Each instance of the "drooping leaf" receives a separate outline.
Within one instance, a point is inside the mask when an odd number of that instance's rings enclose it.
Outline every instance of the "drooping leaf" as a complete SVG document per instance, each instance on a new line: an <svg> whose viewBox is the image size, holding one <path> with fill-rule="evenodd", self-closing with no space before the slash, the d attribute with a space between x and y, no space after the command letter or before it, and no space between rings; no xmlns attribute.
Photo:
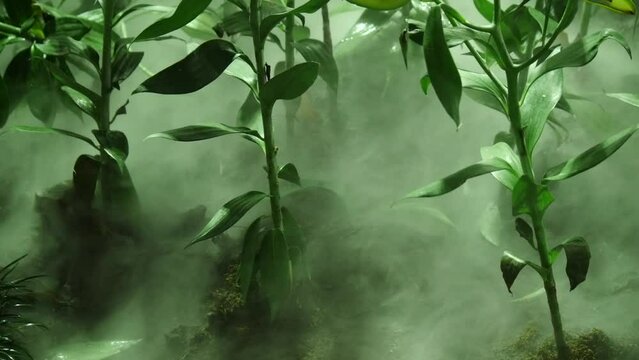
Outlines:
<svg viewBox="0 0 639 360"><path fill-rule="evenodd" d="M408 4L411 0L347 0L354 4L368 9L377 10L391 10L399 8Z"/></svg>
<svg viewBox="0 0 639 360"><path fill-rule="evenodd" d="M319 64L312 62L306 62L294 66L273 78L265 84L260 94L263 105L269 107L273 105L278 100L292 100L300 96L312 86L318 76L319 70Z"/></svg>
<svg viewBox="0 0 639 360"><path fill-rule="evenodd" d="M57 112L59 103L57 97L57 89L58 85L55 80L50 75L44 59L32 56L30 63L30 69L28 79L28 91L26 99L32 115L46 125L51 126L55 119Z"/></svg>
<svg viewBox="0 0 639 360"><path fill-rule="evenodd" d="M130 52L126 43L122 43L117 45L112 65L112 82L114 88L119 89L120 83L129 78L133 72L137 69L143 58L144 54L143 52Z"/></svg>
<svg viewBox="0 0 639 360"><path fill-rule="evenodd" d="M262 141L260 134L256 131L252 129L244 127L235 127L222 124L214 124L212 125L196 125L188 126L154 134L148 136L147 139L152 138L163 138L175 141L184 142L189 142L206 140L233 134L247 135Z"/></svg>
<svg viewBox="0 0 639 360"><path fill-rule="evenodd" d="M79 109L97 121L99 118L99 113L96 104L89 98L82 93L68 86L62 86L61 89L73 102Z"/></svg>
<svg viewBox="0 0 639 360"><path fill-rule="evenodd" d="M299 174L295 165L291 163L287 163L279 169L278 174L278 178L282 179L297 185L301 187L301 180Z"/></svg>
<svg viewBox="0 0 639 360"><path fill-rule="evenodd" d="M339 75L337 65L332 55L332 52L323 41L312 39L304 39L306 40L297 41L294 45L307 62L314 62L319 64L319 75L334 91L338 91L339 81Z"/></svg>
<svg viewBox="0 0 639 360"><path fill-rule="evenodd" d="M269 304L271 319L275 318L287 300L290 294L292 282L291 262L289 256L288 249L284 235L280 230L269 230L264 237L260 248L259 257L260 284L267 298Z"/></svg>
<svg viewBox="0 0 639 360"><path fill-rule="evenodd" d="M211 239L223 233L236 223L251 209L269 195L262 192L256 191L250 191L235 198L224 204L222 208L216 212L216 213L207 225L197 234L192 242L188 246L195 244L208 239Z"/></svg>
<svg viewBox="0 0 639 360"><path fill-rule="evenodd" d="M514 187L512 195L512 212L513 216L517 216L525 214L531 215L536 211L541 217L554 200L553 196L545 185L539 185L527 176L522 176Z"/></svg>
<svg viewBox="0 0 639 360"><path fill-rule="evenodd" d="M49 73L66 89L62 89L65 94L77 105L79 109L90 115L94 119L98 122L99 107L101 103L99 95L77 82L73 77L68 74L61 68L52 64L48 64Z"/></svg>
<svg viewBox="0 0 639 360"><path fill-rule="evenodd" d="M546 173L543 180L545 183L567 179L590 169L596 166L614 154L617 150L623 146L626 142L639 128L638 126L633 126L610 137L604 141L592 147L576 157L549 169Z"/></svg>
<svg viewBox="0 0 639 360"><path fill-rule="evenodd" d="M503 278L509 292L512 294L511 289L516 279L521 271L525 268L527 264L524 260L520 259L509 253L505 252L501 259L500 266Z"/></svg>
<svg viewBox="0 0 639 360"><path fill-rule="evenodd" d="M98 177L100 169L100 160L95 156L85 155L81 155L75 162L73 174L73 179L74 191L77 197L87 204L91 204L95 194Z"/></svg>
<svg viewBox="0 0 639 360"><path fill-rule="evenodd" d="M627 42L624 38L622 34L612 29L603 29L605 30L590 34L578 39L562 49L557 53L551 56L538 67L533 70L530 77L531 83L535 81L543 75L551 71L567 67L579 67L584 66L591 62L597 55L600 45L605 41L610 39L615 41L624 47L630 57L631 55L631 49Z"/></svg>
<svg viewBox="0 0 639 360"><path fill-rule="evenodd" d="M178 62L161 71L152 77L143 82L134 92L134 94L148 92L162 94L185 94L195 92L217 79L234 60L238 52L233 44L225 40L218 39L214 39L202 44L187 56Z"/></svg>
<svg viewBox="0 0 639 360"><path fill-rule="evenodd" d="M567 259L566 269L566 273L569 279L571 292L581 283L586 280L590 262L591 252L588 244L583 237L574 237L553 248L550 253L551 261L554 262L563 249Z"/></svg>
<svg viewBox="0 0 639 360"><path fill-rule="evenodd" d="M7 67L4 74L4 81L9 90L10 108L10 114L16 108L27 92L28 86L28 80L30 71L31 57L29 48L19 51L13 58L12 58Z"/></svg>
<svg viewBox="0 0 639 360"><path fill-rule="evenodd" d="M233 61L224 71L225 74L233 77L241 81L249 87L255 96L257 96L257 81L258 83L257 75L252 64L249 59L244 56L237 56Z"/></svg>
<svg viewBox="0 0 639 360"><path fill-rule="evenodd" d="M430 184L425 187L416 190L405 196L405 198L418 198L439 196L447 193L457 188L465 183L469 179L482 175L502 170L508 170L512 167L505 161L498 158L492 158L476 163L446 177Z"/></svg>
<svg viewBox="0 0 639 360"><path fill-rule="evenodd" d="M515 225L517 231L519 235L531 245L531 247L536 248L534 237L534 233L532 227L522 218L516 218Z"/></svg>
<svg viewBox="0 0 639 360"><path fill-rule="evenodd" d="M84 43L67 36L50 36L41 44L35 44L36 48L44 54L52 56L63 56L74 55L80 57L80 58L89 62L98 73L100 70L99 55L95 50Z"/></svg>
<svg viewBox="0 0 639 360"><path fill-rule="evenodd" d="M441 12L441 8L437 6L432 8L429 14L424 33L425 34L423 46L425 59L428 72L434 90L446 111L455 122L458 128L460 124L459 106L462 92L462 82L459 72L448 47L444 33Z"/></svg>
<svg viewBox="0 0 639 360"><path fill-rule="evenodd" d="M486 160L496 158L503 160L510 165L510 169L493 172L492 175L506 187L512 190L521 176L523 175L523 171L519 157L509 145L503 142L499 142L491 146L481 148L481 153L482 159Z"/></svg>
<svg viewBox="0 0 639 360"><path fill-rule="evenodd" d="M88 144L94 148L98 149L97 145L89 138L80 134L67 130L49 127L37 126L15 126L10 129L20 132L30 133L49 134L58 134L77 139L82 141Z"/></svg>
<svg viewBox="0 0 639 360"><path fill-rule="evenodd" d="M503 93L487 75L464 70L460 70L459 73L462 80L462 84L463 88L468 89L475 90L483 93L494 100L494 101L489 107L493 108L505 114L507 107L507 99ZM482 105L486 105L484 102Z"/></svg>
<svg viewBox="0 0 639 360"><path fill-rule="evenodd" d="M165 35L181 28L189 23L206 10L212 1L213 0L182 0L177 7L171 16L157 21L146 28L138 35L134 41L141 41L150 39Z"/></svg>
<svg viewBox="0 0 639 360"><path fill-rule="evenodd" d="M240 289L243 299L246 299L250 289L250 286L253 281L256 270L255 262L261 247L264 236L264 223L266 220L266 216L261 216L252 222L245 233L240 260L239 275L239 281Z"/></svg>
<svg viewBox="0 0 639 360"><path fill-rule="evenodd" d="M562 70L559 69L548 73L541 77L528 88L525 95L521 106L522 126L524 127L525 141L529 155L532 155L534 149L541 136L548 118L557 105L562 96L563 86L563 77Z"/></svg>

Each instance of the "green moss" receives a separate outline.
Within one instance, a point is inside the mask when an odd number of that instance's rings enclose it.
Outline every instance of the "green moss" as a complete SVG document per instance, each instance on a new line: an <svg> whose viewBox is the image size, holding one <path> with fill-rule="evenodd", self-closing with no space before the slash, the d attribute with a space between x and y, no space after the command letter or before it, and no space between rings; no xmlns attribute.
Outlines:
<svg viewBox="0 0 639 360"><path fill-rule="evenodd" d="M567 341L572 354L572 360L634 360L639 358L639 346L635 343L626 340L622 341L616 341L610 338L606 333L599 329L593 329L589 331L577 334L567 334ZM551 338L544 338L537 327L529 326L519 338L515 340L512 344L499 351L498 359L503 360L557 360L554 340Z"/></svg>

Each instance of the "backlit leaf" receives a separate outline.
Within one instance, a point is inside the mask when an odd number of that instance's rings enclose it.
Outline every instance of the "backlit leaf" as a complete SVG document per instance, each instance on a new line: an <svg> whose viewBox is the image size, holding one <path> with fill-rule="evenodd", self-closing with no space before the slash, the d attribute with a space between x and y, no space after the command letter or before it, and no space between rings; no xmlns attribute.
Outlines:
<svg viewBox="0 0 639 360"><path fill-rule="evenodd" d="M134 41L141 41L150 39L165 35L181 28L189 23L206 10L212 1L213 0L182 0L177 7L171 16L157 21L145 29L138 35Z"/></svg>
<svg viewBox="0 0 639 360"><path fill-rule="evenodd" d="M260 139L262 138L257 131L244 127L235 127L222 124L215 124L211 125L192 125L150 135L146 138L163 138L175 141L184 142L189 142L206 140L233 134L242 134L251 136Z"/></svg>

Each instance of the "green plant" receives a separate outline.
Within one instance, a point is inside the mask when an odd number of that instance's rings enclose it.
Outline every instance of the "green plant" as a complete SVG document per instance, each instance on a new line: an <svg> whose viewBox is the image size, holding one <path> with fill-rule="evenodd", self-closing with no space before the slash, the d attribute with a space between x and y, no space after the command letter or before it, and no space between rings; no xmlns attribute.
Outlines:
<svg viewBox="0 0 639 360"><path fill-rule="evenodd" d="M562 68L585 66L596 56L600 44L609 39L619 42L630 53L629 47L619 33L610 29L587 35L560 49L555 46L556 39L573 21L578 10L579 0L568 0L562 10L556 14L551 11L552 1L539 0L536 7L530 6L527 0L503 10L500 1L474 0L475 7L490 24L478 25L469 22L454 8L440 0L432 1L425 19L411 19L401 40L405 57L409 38L422 46L428 74L420 81L424 90L432 86L442 105L458 128L461 124L459 107L463 88L469 89L475 93L473 99L504 114L510 122L510 133L497 135L495 144L481 150L483 160L408 194L406 198L423 198L443 195L464 184L468 179L490 173L512 192L512 211L517 231L539 255L539 263L520 259L507 251L500 260L503 277L509 291L521 270L528 266L535 270L543 282L551 317L559 360L568 360L570 356L564 333L552 265L563 250L568 260L566 269L571 291L586 279L591 254L586 240L581 237L573 237L551 248L543 221L544 214L554 200L548 185L577 175L592 168L608 158L626 142L639 128L634 126L610 137L574 158L548 169L542 178L536 177L534 170L534 151L552 110L559 106L563 87ZM478 73L458 68L449 48L464 45L484 72ZM634 14L634 3L626 1L605 3L606 7L631 6L623 11ZM494 64L504 72L506 80L505 84L493 70Z"/></svg>
<svg viewBox="0 0 639 360"><path fill-rule="evenodd" d="M295 280L300 278L304 270L301 264L301 256L304 246L300 229L292 215L281 206L280 178L297 185L302 185L296 166L290 163L280 167L278 163L272 111L277 101L295 99L311 87L320 73L320 65L315 62L307 62L296 65L272 77L264 58L265 42L274 38L272 32L279 24L292 16L299 16L319 10L329 0L311 0L295 8L270 7L274 3L252 0L248 6L241 0L229 0L240 9L234 17L249 19L249 27L253 42L254 62L228 40L214 39L206 41L185 58L163 70L143 83L136 91L166 94L184 94L196 91L212 82L224 73L240 80L249 87L250 94L243 107L248 103L257 108L263 129L263 135L256 130L241 126L237 127L217 123L204 125L192 125L151 135L180 142L200 141L233 134L238 135L258 145L264 153L269 192L250 191L227 202L193 240L188 246L207 240L215 239L233 226L250 210L267 197L270 201L270 217L260 217L252 222L245 234L240 267L239 281L243 297L248 298L250 291L257 292L268 300L271 316L275 317L289 297ZM235 31L225 27L227 34Z"/></svg>
<svg viewBox="0 0 639 360"><path fill-rule="evenodd" d="M24 312L33 305L33 295L28 285L29 282L40 276L31 276L12 280L10 276L24 257L22 256L0 269L0 360L13 360L32 359L26 346L22 339L23 331L27 328L38 326L26 318Z"/></svg>

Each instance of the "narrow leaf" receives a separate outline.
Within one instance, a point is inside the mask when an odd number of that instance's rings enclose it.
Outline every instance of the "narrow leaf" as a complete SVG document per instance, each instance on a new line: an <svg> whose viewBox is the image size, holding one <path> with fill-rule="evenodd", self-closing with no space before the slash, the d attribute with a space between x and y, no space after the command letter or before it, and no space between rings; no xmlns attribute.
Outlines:
<svg viewBox="0 0 639 360"><path fill-rule="evenodd" d="M271 319L275 318L288 298L291 290L292 281L291 266L286 241L282 232L277 230L270 230L265 234L259 254L260 283L268 300L270 309Z"/></svg>
<svg viewBox="0 0 639 360"><path fill-rule="evenodd" d="M377 10L391 10L399 8L409 3L411 0L347 0L354 4L368 9Z"/></svg>
<svg viewBox="0 0 639 360"><path fill-rule="evenodd" d="M195 244L208 239L211 239L221 234L227 230L240 220L245 214L261 201L269 195L258 191L250 191L235 198L224 204L222 208L216 212L216 213L210 221L188 246Z"/></svg>
<svg viewBox="0 0 639 360"><path fill-rule="evenodd" d="M609 97L614 98L635 107L639 107L639 94L627 93L607 93L605 94Z"/></svg>
<svg viewBox="0 0 639 360"><path fill-rule="evenodd" d="M547 182L564 180L579 174L596 166L614 154L617 150L623 146L626 142L639 128L638 126L633 126L608 138L604 141L592 147L576 157L556 166L553 167L546 172L543 181Z"/></svg>
<svg viewBox="0 0 639 360"><path fill-rule="evenodd" d="M438 181L432 183L405 196L405 198L418 198L439 196L447 193L457 188L465 183L468 179L489 173L502 170L508 170L512 168L508 163L501 159L495 158L487 159L467 167Z"/></svg>
<svg viewBox="0 0 639 360"><path fill-rule="evenodd" d="M145 29L138 35L134 41L142 41L158 37L169 33L179 29L186 25L207 9L207 8L213 0L182 0L177 7L171 16L157 21Z"/></svg>
<svg viewBox="0 0 639 360"><path fill-rule="evenodd" d="M563 84L563 75L561 70L556 70L546 74L533 83L527 90L521 107L522 125L525 129L525 140L529 154L532 155L534 149L541 136L548 118L557 105L562 96Z"/></svg>
<svg viewBox="0 0 639 360"><path fill-rule="evenodd" d="M154 138L163 138L175 141L184 142L201 141L215 138L227 135L236 134L242 134L247 135L261 139L261 137L257 131L244 127L234 127L222 124L216 124L212 125L198 125L188 126L154 134L147 137L147 139Z"/></svg>
<svg viewBox="0 0 639 360"><path fill-rule="evenodd" d="M443 29L441 10L442 9L438 6L432 8L427 21L424 32L424 41L423 45L426 64L433 88L443 106L459 128L460 120L459 107L462 91L462 83L460 75L447 44Z"/></svg>
<svg viewBox="0 0 639 360"><path fill-rule="evenodd" d="M58 134L66 136L80 140L92 146L93 148L98 149L97 145L89 138L80 134L70 131L62 129L48 127L38 126L16 126L11 129L20 132L30 133L51 134Z"/></svg>
<svg viewBox="0 0 639 360"><path fill-rule="evenodd" d="M239 275L239 280L240 290L243 298L245 301L250 290L250 286L253 281L256 270L255 262L261 246L264 235L264 224L266 217L262 216L253 221L245 233L240 260Z"/></svg>

